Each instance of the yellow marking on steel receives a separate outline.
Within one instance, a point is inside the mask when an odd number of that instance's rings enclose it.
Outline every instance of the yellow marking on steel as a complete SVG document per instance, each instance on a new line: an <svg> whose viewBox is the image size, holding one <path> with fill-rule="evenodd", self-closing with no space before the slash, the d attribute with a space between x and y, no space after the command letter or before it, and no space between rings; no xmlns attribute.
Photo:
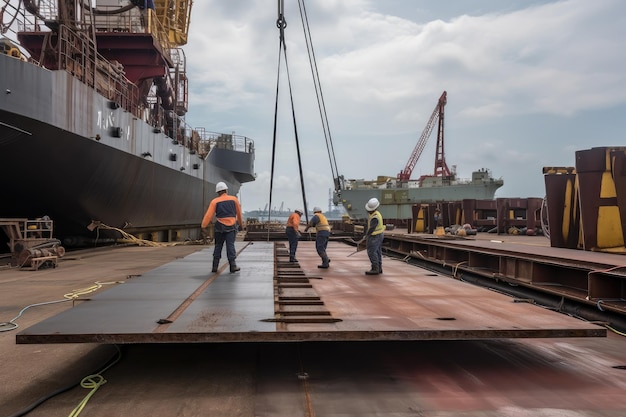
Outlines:
<svg viewBox="0 0 626 417"><path fill-rule="evenodd" d="M415 225L415 232L424 232L425 230L424 213L424 209L420 207L417 217Z"/></svg>
<svg viewBox="0 0 626 417"><path fill-rule="evenodd" d="M600 194L600 198L613 198L617 196L617 194L613 177L610 171L606 171L602 173L602 176Z"/></svg>
<svg viewBox="0 0 626 417"><path fill-rule="evenodd" d="M601 206L598 211L597 230L596 242L599 249L609 248L624 247L624 238L621 226L619 207L614 205L612 206Z"/></svg>
<svg viewBox="0 0 626 417"><path fill-rule="evenodd" d="M571 221L571 210L572 188L572 184L569 179L566 183L565 194L563 204L563 219L561 227L562 227L562 232L563 238L566 242L568 240L570 223Z"/></svg>

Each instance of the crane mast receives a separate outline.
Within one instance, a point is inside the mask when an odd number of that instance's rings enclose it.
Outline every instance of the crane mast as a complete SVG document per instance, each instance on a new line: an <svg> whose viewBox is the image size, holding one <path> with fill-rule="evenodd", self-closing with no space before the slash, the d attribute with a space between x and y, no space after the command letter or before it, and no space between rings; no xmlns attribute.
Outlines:
<svg viewBox="0 0 626 417"><path fill-rule="evenodd" d="M154 12L161 26L160 29L167 37L171 43L178 46L184 46L187 42L192 4L193 0L154 0Z"/></svg>
<svg viewBox="0 0 626 417"><path fill-rule="evenodd" d="M444 108L447 102L447 92L444 91L438 101L429 119L427 124L422 133L419 140L414 149L405 167L397 176L398 181L409 181L415 166L421 155L436 123L438 124L438 134L436 150L434 176L450 176L450 171L445 161L444 148Z"/></svg>

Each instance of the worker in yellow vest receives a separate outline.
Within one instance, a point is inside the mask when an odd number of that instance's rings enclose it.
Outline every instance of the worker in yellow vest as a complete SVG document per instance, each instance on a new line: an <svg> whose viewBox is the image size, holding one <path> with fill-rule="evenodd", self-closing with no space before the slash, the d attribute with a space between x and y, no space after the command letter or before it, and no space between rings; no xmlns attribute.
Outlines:
<svg viewBox="0 0 626 417"><path fill-rule="evenodd" d="M384 235L385 225L384 225L381 213L377 210L380 204L377 198L372 198L367 203L365 207L369 214L367 229L365 235L367 239L367 253L371 263L371 269L365 272L366 275L377 275L382 273L382 246Z"/></svg>
<svg viewBox="0 0 626 417"><path fill-rule="evenodd" d="M316 249L318 254L322 260L322 264L318 265L318 268L328 269L330 261L327 255L326 251L330 234L330 226L327 219L322 213L322 209L319 207L313 207L314 215L305 229L306 233L309 228L316 227Z"/></svg>

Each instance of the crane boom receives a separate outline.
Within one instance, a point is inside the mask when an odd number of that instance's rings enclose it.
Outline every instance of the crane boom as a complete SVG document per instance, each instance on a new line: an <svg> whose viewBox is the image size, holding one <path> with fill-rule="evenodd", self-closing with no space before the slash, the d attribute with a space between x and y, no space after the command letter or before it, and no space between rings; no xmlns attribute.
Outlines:
<svg viewBox="0 0 626 417"><path fill-rule="evenodd" d="M421 154L425 147L434 127L436 121L439 120L438 129L438 138L436 159L435 166L435 175L438 175L438 172L448 175L450 174L443 154L443 131L444 109L447 102L447 92L444 91L438 101L421 136L412 153L404 169L397 176L398 181L409 181L411 177L414 168Z"/></svg>

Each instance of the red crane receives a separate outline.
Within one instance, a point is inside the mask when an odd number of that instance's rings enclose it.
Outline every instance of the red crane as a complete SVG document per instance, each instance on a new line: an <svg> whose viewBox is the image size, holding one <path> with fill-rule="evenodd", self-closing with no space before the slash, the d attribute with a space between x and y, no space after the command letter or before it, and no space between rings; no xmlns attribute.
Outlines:
<svg viewBox="0 0 626 417"><path fill-rule="evenodd" d="M404 169L397 176L398 181L409 181L411 177L414 168L432 132L436 121L438 121L438 133L435 160L434 176L450 176L450 171L445 161L444 150L444 108L447 102L447 92L444 91L438 101L423 132L410 157Z"/></svg>

